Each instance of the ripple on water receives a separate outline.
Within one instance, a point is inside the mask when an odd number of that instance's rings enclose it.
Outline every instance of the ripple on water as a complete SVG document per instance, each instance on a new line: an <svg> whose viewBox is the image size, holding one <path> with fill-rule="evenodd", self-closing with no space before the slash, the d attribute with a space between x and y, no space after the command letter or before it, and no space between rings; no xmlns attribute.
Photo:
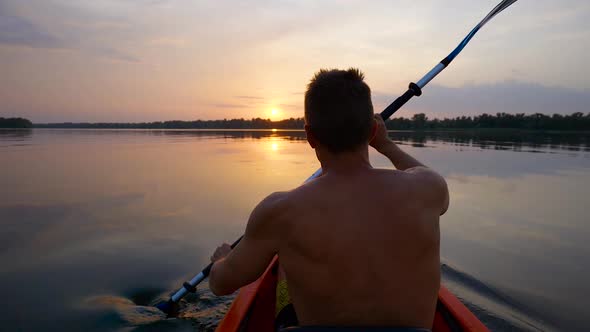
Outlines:
<svg viewBox="0 0 590 332"><path fill-rule="evenodd" d="M538 316L530 309L515 300L468 274L452 267L447 264L442 264L441 267L443 284L465 304L491 331L554 331L554 329L546 323L537 318Z"/></svg>
<svg viewBox="0 0 590 332"><path fill-rule="evenodd" d="M180 301L178 315L174 318L169 318L161 311L155 307L156 304L167 300L170 294L153 289L142 289L130 291L126 296L112 295L103 295L90 297L83 302L83 308L87 310L97 310L105 312L100 320L108 320L109 325L115 325L119 331L135 331L133 332L170 330L179 331L214 331L219 322L223 318L236 295L217 297L204 287L194 294L190 294Z"/></svg>
<svg viewBox="0 0 590 332"><path fill-rule="evenodd" d="M159 303L167 300L171 294L162 292L158 289L139 289L128 292L125 296L111 295L94 296L84 301L84 308L105 311L104 319L110 320L110 325L116 325L118 331L132 331L136 332L151 331L213 331L224 316L236 295L220 297L213 295L205 285L194 294L189 294L180 301L177 318L167 318L165 314L154 306ZM526 307L479 280L446 264L441 264L443 283L487 326L494 331L552 331L551 327L541 321Z"/></svg>

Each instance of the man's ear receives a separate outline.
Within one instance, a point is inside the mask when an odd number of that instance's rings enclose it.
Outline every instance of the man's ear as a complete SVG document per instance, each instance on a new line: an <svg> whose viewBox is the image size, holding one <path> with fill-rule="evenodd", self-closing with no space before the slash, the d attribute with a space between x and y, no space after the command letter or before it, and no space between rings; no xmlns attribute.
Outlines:
<svg viewBox="0 0 590 332"><path fill-rule="evenodd" d="M307 140L310 146L314 149L318 146L317 141L313 134L311 130L311 126L307 124L306 123L304 127L306 134Z"/></svg>

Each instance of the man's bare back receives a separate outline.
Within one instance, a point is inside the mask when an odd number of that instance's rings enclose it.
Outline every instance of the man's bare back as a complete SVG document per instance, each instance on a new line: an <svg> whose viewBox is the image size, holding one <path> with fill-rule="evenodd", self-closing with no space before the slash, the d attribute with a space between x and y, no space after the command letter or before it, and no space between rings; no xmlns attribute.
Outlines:
<svg viewBox="0 0 590 332"><path fill-rule="evenodd" d="M267 259L272 258L272 254L278 254L280 263L285 272L294 306L301 325L380 326L405 326L430 328L433 321L440 279L439 232L439 217L448 207L448 193L443 179L437 174L425 167L391 143L386 143L382 150L402 171L373 169L368 163L355 163L353 167L329 170L322 176L290 192L276 193L264 200L254 212L248 227L245 239L256 239L273 250ZM239 264L249 258L244 255L229 255L230 263ZM258 265L259 271L265 268L264 263ZM256 243L246 243L254 248ZM237 250L231 254L242 253Z"/></svg>
<svg viewBox="0 0 590 332"><path fill-rule="evenodd" d="M322 164L323 175L291 191L272 194L261 202L251 214L244 237L238 246L232 251L226 243L218 248L212 258L215 262L210 275L210 288L216 295L228 294L258 278L276 254L285 273L291 297L300 325L329 326L367 326L432 328L440 280L439 231L439 216L446 211L449 202L447 185L442 177L402 151L388 138L384 123L380 116L375 116L372 125L371 146L390 159L398 170L385 170L373 169L369 161L368 150L369 140L343 152L333 152L317 139L310 127L306 125L308 140ZM335 73L349 80L350 71Z"/></svg>
<svg viewBox="0 0 590 332"><path fill-rule="evenodd" d="M417 191L409 174L396 171L368 169L347 176L328 174L291 192L279 195L284 212L279 221L289 230L279 250L279 261L286 274L290 293L301 325L380 326L406 326L430 328L432 324L439 285L439 231L438 218L441 211L430 208Z"/></svg>

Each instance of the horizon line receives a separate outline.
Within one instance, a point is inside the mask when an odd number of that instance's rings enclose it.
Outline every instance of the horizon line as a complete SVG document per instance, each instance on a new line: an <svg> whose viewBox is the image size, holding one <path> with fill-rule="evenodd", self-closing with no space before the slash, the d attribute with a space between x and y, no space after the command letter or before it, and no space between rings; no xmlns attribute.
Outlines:
<svg viewBox="0 0 590 332"><path fill-rule="evenodd" d="M253 117L251 118L234 118L212 119L206 120L202 119L186 120L180 120L176 119L170 120L141 121L137 122L129 121L98 121L94 122L86 121L69 121L47 122L31 122L35 125L69 124L149 124L153 123L188 122L206 122L229 121L264 121L274 123L278 123L288 121L299 121L304 120L304 117L290 118L286 118L279 120L273 120L269 118ZM430 120L439 120L464 118L473 118L485 115L493 116L502 115L521 115L528 116L537 114L550 117L556 115L564 117L579 113L590 117L590 109L587 113L579 112L573 112L568 114L535 112L533 113L513 113L503 112L489 113L485 112L480 114L470 115L461 115L449 117L426 117ZM418 112L409 117L400 116L386 120L389 121L396 119L412 119L413 116L419 114L427 115L422 112ZM0 117L6 119L11 119L4 117ZM20 117L11 117L14 118L22 118Z"/></svg>

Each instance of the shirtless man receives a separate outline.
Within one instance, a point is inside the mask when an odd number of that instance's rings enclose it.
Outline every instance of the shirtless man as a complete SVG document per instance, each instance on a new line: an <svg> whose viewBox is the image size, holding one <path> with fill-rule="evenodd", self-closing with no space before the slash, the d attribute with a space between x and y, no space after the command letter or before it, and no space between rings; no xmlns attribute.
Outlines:
<svg viewBox="0 0 590 332"><path fill-rule="evenodd" d="M232 251L226 243L218 248L212 258L215 262L210 275L210 288L217 295L229 294L259 278L275 255L279 256L280 265L286 275L290 295L301 326L364 326L432 328L440 281L439 218L447 209L449 202L447 184L441 176L401 150L388 136L380 115L374 115L369 88L363 80L363 74L355 69L343 70L320 70L312 80L305 95L305 114L307 139L322 166L322 176L288 192L273 193L262 201L252 212L242 241ZM370 164L368 151L369 145L390 159L397 170L375 169Z"/></svg>

